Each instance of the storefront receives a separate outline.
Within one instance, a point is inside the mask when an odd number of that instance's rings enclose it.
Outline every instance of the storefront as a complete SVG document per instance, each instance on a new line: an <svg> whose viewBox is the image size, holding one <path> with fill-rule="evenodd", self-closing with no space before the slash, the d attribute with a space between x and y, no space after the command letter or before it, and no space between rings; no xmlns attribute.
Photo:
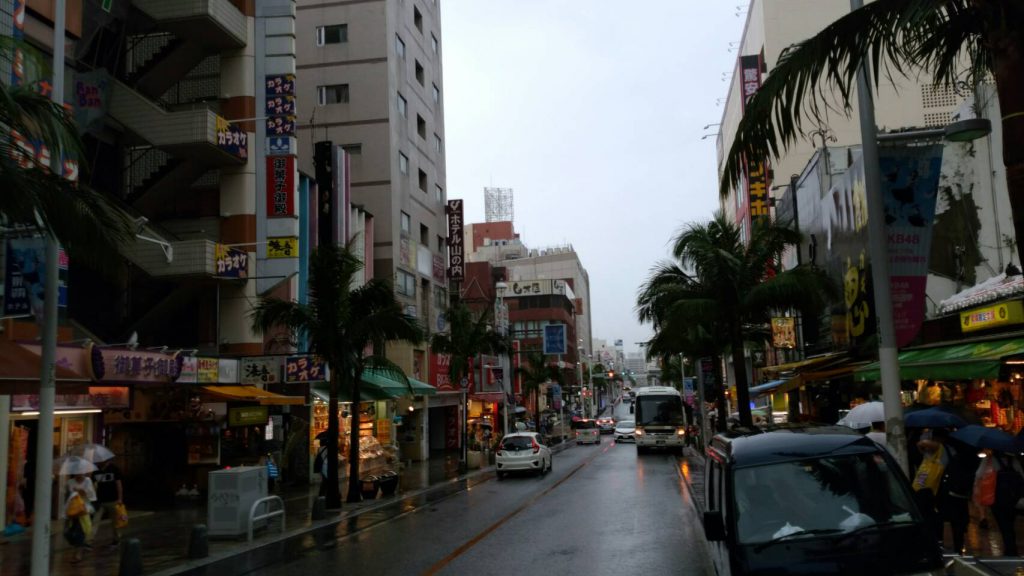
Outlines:
<svg viewBox="0 0 1024 576"><path fill-rule="evenodd" d="M968 418L986 426L997 427L1015 434L1024 428L1024 396L1020 390L1024 379L1024 337L991 337L944 345L936 345L904 350L899 355L900 377L903 384L905 404L944 405L956 408ZM873 363L856 370L855 379L864 382L874 382L880 378L878 363Z"/></svg>
<svg viewBox="0 0 1024 576"><path fill-rule="evenodd" d="M339 477L344 477L348 471L347 464L351 446L351 431L353 426L358 426L360 467L360 474L375 475L397 468L400 460L413 457L399 446L406 443L400 437L407 425L405 419L415 420L415 397L435 395L436 391L432 386L412 378L406 384L378 372L366 372L363 376L360 388L360 399L358 410L354 410L351 396L347 390L339 390ZM310 432L310 444L314 455L319 443L314 439L328 431L329 415L329 395L326 382L315 386L311 390L313 398ZM311 468L311 478L318 473Z"/></svg>

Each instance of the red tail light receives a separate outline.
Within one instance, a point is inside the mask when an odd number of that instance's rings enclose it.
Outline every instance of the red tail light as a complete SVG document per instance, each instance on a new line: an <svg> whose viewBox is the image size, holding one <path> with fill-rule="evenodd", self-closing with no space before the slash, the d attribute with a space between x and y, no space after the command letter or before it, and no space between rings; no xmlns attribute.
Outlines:
<svg viewBox="0 0 1024 576"><path fill-rule="evenodd" d="M536 439L531 439L532 449L534 454L539 453L540 449L540 445L537 443Z"/></svg>

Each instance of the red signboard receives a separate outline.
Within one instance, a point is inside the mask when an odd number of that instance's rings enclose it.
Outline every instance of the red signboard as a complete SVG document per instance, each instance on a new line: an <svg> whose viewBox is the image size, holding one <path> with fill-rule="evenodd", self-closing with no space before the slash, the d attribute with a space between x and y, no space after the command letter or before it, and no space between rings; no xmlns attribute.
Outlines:
<svg viewBox="0 0 1024 576"><path fill-rule="evenodd" d="M460 391L458 387L452 384L449 374L450 362L450 355L430 353L430 370L429 383L433 386L440 392L455 392Z"/></svg>
<svg viewBox="0 0 1024 576"><path fill-rule="evenodd" d="M294 215L295 197L295 156L268 156L266 160L267 198L267 217L274 217L290 216Z"/></svg>

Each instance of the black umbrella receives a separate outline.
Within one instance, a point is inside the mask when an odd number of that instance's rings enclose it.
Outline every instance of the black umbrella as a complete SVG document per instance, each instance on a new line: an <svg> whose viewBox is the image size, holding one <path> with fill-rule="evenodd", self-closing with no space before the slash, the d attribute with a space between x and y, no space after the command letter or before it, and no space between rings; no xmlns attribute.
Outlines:
<svg viewBox="0 0 1024 576"><path fill-rule="evenodd" d="M970 424L950 434L950 437L957 439L964 443L977 448L986 448L1011 453L1022 451L1022 445L1019 439L999 429Z"/></svg>
<svg viewBox="0 0 1024 576"><path fill-rule="evenodd" d="M934 407L907 413L904 418L905 426L913 428L960 428L967 425L967 421L959 415L944 409Z"/></svg>

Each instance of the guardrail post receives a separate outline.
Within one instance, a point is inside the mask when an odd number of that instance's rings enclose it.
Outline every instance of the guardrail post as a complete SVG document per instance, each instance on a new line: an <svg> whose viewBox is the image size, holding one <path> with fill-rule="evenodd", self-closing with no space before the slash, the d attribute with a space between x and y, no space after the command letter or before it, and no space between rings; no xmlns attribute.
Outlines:
<svg viewBox="0 0 1024 576"><path fill-rule="evenodd" d="M192 527L189 540L187 556L190 559L197 559L209 557L208 532L206 525L198 524Z"/></svg>
<svg viewBox="0 0 1024 576"><path fill-rule="evenodd" d="M129 538L122 542L120 550L120 560L118 572L118 576L140 576L142 573L141 548L140 540L136 538Z"/></svg>

